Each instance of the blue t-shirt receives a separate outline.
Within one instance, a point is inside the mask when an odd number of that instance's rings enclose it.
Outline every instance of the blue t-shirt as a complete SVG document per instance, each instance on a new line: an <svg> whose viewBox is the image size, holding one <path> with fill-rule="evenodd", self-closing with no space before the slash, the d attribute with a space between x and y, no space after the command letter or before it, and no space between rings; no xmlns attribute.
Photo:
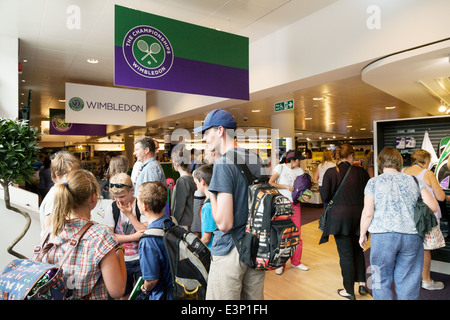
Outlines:
<svg viewBox="0 0 450 320"><path fill-rule="evenodd" d="M234 163L232 152L227 152L225 155L215 161L213 173L208 190L216 195L220 192L229 193L233 196L233 211L234 219L233 230L238 241L242 238L248 218L248 184L244 176ZM216 227L212 244L211 251L212 255L226 255L234 248L234 244L231 232L224 233ZM237 152L239 156L243 159L254 176L259 178L263 169L261 160L258 155L245 149L239 148L234 148L233 151Z"/></svg>
<svg viewBox="0 0 450 320"><path fill-rule="evenodd" d="M152 291L149 297L149 300L174 300L169 289L172 283L170 268L167 252L164 246L163 240L162 238L150 236L151 237L141 237L139 244L139 254L142 277L146 281L159 279L158 283ZM147 229L152 228L163 228L162 223L169 218L166 215L153 221L148 225ZM166 299L164 296L164 288L166 288Z"/></svg>
<svg viewBox="0 0 450 320"><path fill-rule="evenodd" d="M212 213L211 204L209 200L209 198L207 198L204 203L202 207L201 214L201 225L202 237L204 233L205 232L209 232L213 233L216 228L216 224L213 218ZM210 241L207 245L207 246L211 251L212 241L213 243L214 234L212 234L211 237Z"/></svg>
<svg viewBox="0 0 450 320"><path fill-rule="evenodd" d="M401 172L396 172L392 173L384 173L369 180L363 193L374 196L374 215L368 230L371 233L384 233L391 232L409 234L418 234L414 221L414 209L420 192L418 187L412 176ZM419 181L420 191L425 187L423 183Z"/></svg>

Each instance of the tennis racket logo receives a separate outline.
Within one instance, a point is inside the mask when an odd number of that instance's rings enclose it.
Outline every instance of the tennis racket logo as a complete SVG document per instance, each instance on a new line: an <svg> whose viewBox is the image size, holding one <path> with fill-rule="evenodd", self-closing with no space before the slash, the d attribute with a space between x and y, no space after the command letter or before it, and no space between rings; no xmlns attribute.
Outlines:
<svg viewBox="0 0 450 320"><path fill-rule="evenodd" d="M172 66L174 58L173 51L170 41L162 32L155 28L148 26L140 26L132 28L125 36L123 43L123 54L128 66L141 76L149 78L157 78L167 74Z"/></svg>
<svg viewBox="0 0 450 320"><path fill-rule="evenodd" d="M137 41L137 46L142 52L147 53L141 58L141 62L149 56L152 58L155 63L159 62L156 60L154 55L158 54L161 50L161 47L159 43L155 42L154 42L149 46L147 42L141 39ZM150 59L146 62L151 65L151 63Z"/></svg>

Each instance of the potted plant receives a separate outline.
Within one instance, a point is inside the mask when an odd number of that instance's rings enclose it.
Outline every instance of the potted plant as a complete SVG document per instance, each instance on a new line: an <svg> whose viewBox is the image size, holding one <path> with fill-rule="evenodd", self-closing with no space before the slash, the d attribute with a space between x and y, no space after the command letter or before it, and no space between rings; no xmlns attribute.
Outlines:
<svg viewBox="0 0 450 320"><path fill-rule="evenodd" d="M25 218L26 222L25 226L22 232L11 244L7 249L8 253L22 259L27 258L12 249L25 235L31 224L31 218L28 213L10 205L9 185L29 181L35 172L33 165L38 160L38 153L40 148L37 144L38 138L37 128L30 127L27 120L17 120L0 118L0 183L4 190L4 200L7 209L14 211L20 214Z"/></svg>

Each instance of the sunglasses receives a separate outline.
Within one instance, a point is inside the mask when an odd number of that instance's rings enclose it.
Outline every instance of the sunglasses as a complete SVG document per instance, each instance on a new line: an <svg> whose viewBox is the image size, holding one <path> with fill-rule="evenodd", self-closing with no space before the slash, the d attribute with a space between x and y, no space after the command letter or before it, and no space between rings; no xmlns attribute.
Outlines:
<svg viewBox="0 0 450 320"><path fill-rule="evenodd" d="M109 186L110 188L117 187L115 188L120 188L127 187L132 188L132 186L127 185L119 183L110 183Z"/></svg>

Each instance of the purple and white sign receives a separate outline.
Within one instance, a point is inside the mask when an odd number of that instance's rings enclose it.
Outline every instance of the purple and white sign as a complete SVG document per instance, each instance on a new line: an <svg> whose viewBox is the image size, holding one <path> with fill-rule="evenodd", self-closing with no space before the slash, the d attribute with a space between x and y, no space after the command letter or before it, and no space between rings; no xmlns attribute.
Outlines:
<svg viewBox="0 0 450 320"><path fill-rule="evenodd" d="M49 135L72 135L95 136L106 136L107 132L106 125L85 124L81 124L71 123L66 122L65 114L65 110L61 109L50 109L50 122Z"/></svg>
<svg viewBox="0 0 450 320"><path fill-rule="evenodd" d="M108 87L66 83L66 106L65 106L67 122L72 123L106 124L115 125L146 126L146 91L138 90L123 89Z"/></svg>

